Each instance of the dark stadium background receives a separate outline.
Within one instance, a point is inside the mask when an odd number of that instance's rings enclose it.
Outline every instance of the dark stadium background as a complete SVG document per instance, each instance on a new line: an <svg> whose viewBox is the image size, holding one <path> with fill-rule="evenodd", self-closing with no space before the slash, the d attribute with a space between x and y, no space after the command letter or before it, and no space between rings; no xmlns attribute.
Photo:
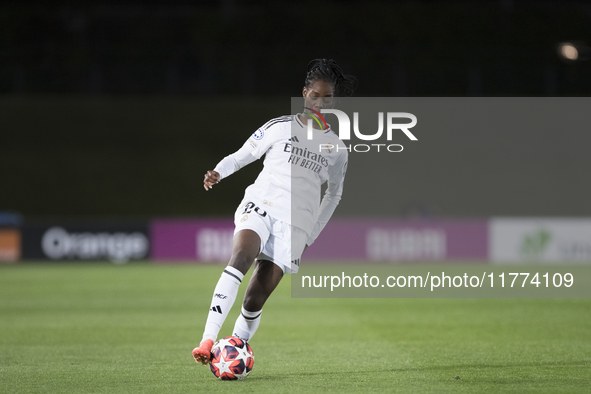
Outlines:
<svg viewBox="0 0 591 394"><path fill-rule="evenodd" d="M307 61L317 57L333 58L360 81L357 96L588 96L591 92L591 62L585 60L585 44L591 44L591 4L584 1L342 1L271 2L229 1L169 1L120 4L113 2L5 2L0 7L0 210L22 214L26 221L42 218L192 216L229 216L261 165L251 165L229 182L218 185L215 196L206 195L202 187L202 175L227 154L237 149L248 135L268 119L289 112L289 97L300 95ZM452 192L445 196L425 196L419 201L393 201L391 215L404 217L407 207L417 203L437 207L437 216L472 217L521 214L511 201L482 203L480 210L466 211ZM528 129L512 146L518 152L534 140L539 149L569 158L569 149L553 150L558 138L543 138ZM584 215L590 212L585 206L547 205L526 213L536 215ZM578 44L582 58L571 62L558 57L557 46L566 40ZM546 171L530 178L551 192L553 183L561 177L560 171ZM504 161L490 161L490 166L508 166ZM499 141L512 140L500 130ZM491 158L500 146L490 145ZM470 150L470 141L460 148Z"/></svg>

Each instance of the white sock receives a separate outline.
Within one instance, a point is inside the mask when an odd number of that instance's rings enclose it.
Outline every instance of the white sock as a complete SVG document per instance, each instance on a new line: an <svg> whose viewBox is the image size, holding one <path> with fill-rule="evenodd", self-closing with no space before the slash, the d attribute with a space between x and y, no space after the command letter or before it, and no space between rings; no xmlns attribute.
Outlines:
<svg viewBox="0 0 591 394"><path fill-rule="evenodd" d="M262 310L253 312L249 312L242 307L241 313L236 322L234 327L233 336L237 337L246 341L249 341L253 337L259 326L261 318Z"/></svg>
<svg viewBox="0 0 591 394"><path fill-rule="evenodd" d="M215 288L202 340L210 339L215 342L222 326L235 300L239 287L244 275L238 270L232 267L227 266L221 276Z"/></svg>

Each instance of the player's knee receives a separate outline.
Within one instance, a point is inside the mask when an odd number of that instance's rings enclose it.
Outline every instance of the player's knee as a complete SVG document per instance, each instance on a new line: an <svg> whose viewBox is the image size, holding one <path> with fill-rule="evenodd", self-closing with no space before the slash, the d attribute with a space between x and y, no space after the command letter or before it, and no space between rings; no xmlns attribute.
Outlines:
<svg viewBox="0 0 591 394"><path fill-rule="evenodd" d="M243 307L248 311L254 312L255 311L259 311L263 308L264 304L264 297L261 297L257 295L253 295L245 294L245 297L243 303Z"/></svg>
<svg viewBox="0 0 591 394"><path fill-rule="evenodd" d="M230 260L229 265L239 270L244 274L246 274L253 262L255 257L245 252L240 251L233 254Z"/></svg>

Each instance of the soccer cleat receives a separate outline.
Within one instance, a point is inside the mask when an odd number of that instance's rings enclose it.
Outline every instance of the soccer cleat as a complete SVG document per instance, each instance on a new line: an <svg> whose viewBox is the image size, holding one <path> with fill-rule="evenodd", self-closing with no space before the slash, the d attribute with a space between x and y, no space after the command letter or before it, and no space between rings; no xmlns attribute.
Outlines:
<svg viewBox="0 0 591 394"><path fill-rule="evenodd" d="M197 363L201 363L205 365L209 364L211 357L211 350L214 344L214 342L210 339L202 341L199 347L195 348L192 352L194 358Z"/></svg>

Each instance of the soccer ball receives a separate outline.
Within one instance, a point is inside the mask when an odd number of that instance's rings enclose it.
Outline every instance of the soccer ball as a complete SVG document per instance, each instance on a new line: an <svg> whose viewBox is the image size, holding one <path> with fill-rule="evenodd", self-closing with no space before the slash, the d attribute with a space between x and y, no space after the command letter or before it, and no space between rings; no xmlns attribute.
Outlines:
<svg viewBox="0 0 591 394"><path fill-rule="evenodd" d="M238 338L232 336L221 339L215 343L211 351L212 355L210 366L211 371L218 379L225 380L242 380L246 378L253 368L254 362L254 356L251 348L248 343Z"/></svg>

